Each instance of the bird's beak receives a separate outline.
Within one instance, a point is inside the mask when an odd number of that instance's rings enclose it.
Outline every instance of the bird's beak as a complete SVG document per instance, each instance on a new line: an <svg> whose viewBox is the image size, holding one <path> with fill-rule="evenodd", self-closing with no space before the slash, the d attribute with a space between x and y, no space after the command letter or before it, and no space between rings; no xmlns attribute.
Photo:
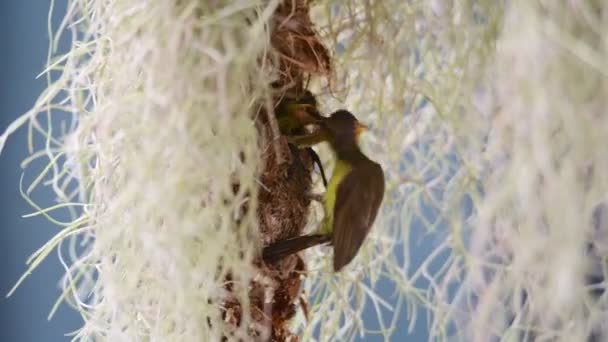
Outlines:
<svg viewBox="0 0 608 342"><path fill-rule="evenodd" d="M355 129L355 134L357 137L361 135L360 134L368 130L368 126L359 122L357 122L357 125Z"/></svg>

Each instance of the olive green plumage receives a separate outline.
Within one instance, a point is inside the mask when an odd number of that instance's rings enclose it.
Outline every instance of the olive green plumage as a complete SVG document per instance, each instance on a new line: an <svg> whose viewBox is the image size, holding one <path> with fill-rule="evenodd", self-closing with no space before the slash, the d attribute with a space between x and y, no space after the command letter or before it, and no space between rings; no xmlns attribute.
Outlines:
<svg viewBox="0 0 608 342"><path fill-rule="evenodd" d="M275 109L275 116L277 120L281 134L287 136L295 136L307 133L306 126L317 121L321 116L317 108L317 104L316 99L309 90L305 90L301 96L293 97L286 96L280 101ZM321 161L317 153L310 147L305 148L309 154L313 162L318 166L324 186L327 186L327 181ZM296 152L297 148L292 148L292 152Z"/></svg>
<svg viewBox="0 0 608 342"><path fill-rule="evenodd" d="M336 161L324 198L325 217L318 231L313 234L277 242L265 248L262 255L266 261L271 262L315 245L330 242L334 248L333 267L336 272L352 261L363 243L376 217L384 195L385 184L383 171L381 167L362 153L357 142L358 136L366 127L358 122L350 112L342 110L333 113L328 119L321 117L318 121L319 129L314 133L292 139L299 146L309 146L326 140L333 150Z"/></svg>

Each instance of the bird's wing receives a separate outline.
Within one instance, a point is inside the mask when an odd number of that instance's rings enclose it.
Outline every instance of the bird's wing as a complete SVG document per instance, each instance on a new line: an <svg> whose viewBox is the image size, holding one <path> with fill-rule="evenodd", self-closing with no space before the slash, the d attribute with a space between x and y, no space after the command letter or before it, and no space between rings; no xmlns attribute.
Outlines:
<svg viewBox="0 0 608 342"><path fill-rule="evenodd" d="M384 175L380 166L372 161L355 167L349 172L338 186L334 210L333 234L332 243L334 247L334 270L338 271L352 260L359 250L375 219L384 194Z"/></svg>

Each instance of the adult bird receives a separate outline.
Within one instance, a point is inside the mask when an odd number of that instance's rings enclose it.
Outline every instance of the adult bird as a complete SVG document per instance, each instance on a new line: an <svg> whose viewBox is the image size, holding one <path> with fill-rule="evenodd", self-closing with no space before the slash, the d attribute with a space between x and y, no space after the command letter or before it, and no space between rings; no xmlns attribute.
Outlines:
<svg viewBox="0 0 608 342"><path fill-rule="evenodd" d="M315 122L322 118L317 108L317 104L316 99L310 91L305 90L301 96L294 97L286 96L280 101L275 109L275 116L277 120L281 134L287 136L298 136L306 133L306 126ZM321 161L317 153L311 147L305 147L313 162L318 166L324 186L327 187L327 181ZM291 145L292 153L297 155L295 146Z"/></svg>
<svg viewBox="0 0 608 342"><path fill-rule="evenodd" d="M322 117L318 119L319 129L312 134L291 138L299 146L310 146L323 141L328 142L334 154L336 161L326 192L323 197L325 216L317 232L311 234L277 242L264 248L263 257L266 262L274 262L286 256L316 245L330 242L334 247L333 268L336 273L353 260L367 236L376 217L383 198L385 185L384 176L381 166L364 155L358 146L358 136L368 128L359 122L351 113L345 110L338 110L326 118Z"/></svg>

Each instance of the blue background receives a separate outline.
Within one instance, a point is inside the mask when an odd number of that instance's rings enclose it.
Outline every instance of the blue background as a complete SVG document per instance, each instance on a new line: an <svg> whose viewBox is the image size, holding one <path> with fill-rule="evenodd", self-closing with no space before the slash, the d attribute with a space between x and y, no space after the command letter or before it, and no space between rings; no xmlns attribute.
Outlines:
<svg viewBox="0 0 608 342"><path fill-rule="evenodd" d="M2 232L0 240L0 320L2 327L0 331L0 341L69 341L65 334L78 328L81 324L80 317L75 311L63 304L53 319L48 322L47 317L60 292L58 284L63 272L55 253L51 254L43 264L29 276L19 289L9 298L4 297L26 269L25 260L30 255L58 231L58 227L51 224L44 218L20 218L33 210L19 194L19 182L22 172L20 163L27 155L26 143L27 129L21 129L9 139L0 157L0 213ZM30 108L46 85L45 78L35 79L36 75L42 71L45 65L48 46L47 19L50 1L46 0L0 1L0 114L0 132L4 130L10 122ZM52 203L54 197L50 191L44 189L33 196L42 203ZM65 1L57 1L53 21L56 27L65 9ZM27 170L27 174L32 174L43 164L39 163ZM60 45L65 49L67 41Z"/></svg>

